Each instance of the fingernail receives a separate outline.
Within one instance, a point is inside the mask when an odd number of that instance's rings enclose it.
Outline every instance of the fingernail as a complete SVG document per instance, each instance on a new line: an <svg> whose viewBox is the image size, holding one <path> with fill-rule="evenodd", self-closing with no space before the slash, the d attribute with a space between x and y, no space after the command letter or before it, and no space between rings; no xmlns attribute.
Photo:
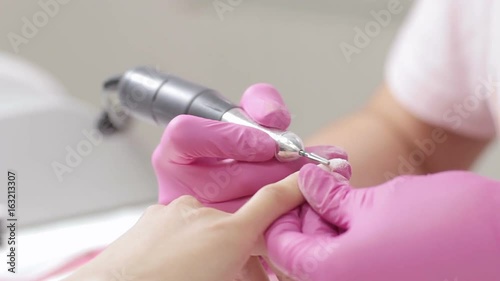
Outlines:
<svg viewBox="0 0 500 281"><path fill-rule="evenodd" d="M316 146L314 152L319 155L326 158L340 158L348 160L347 159L347 154L343 148L327 145L323 145L325 146Z"/></svg>
<svg viewBox="0 0 500 281"><path fill-rule="evenodd" d="M259 102L262 106L263 111L268 113L275 112L279 112L279 114L284 116L288 116L290 115L285 105L277 101L263 98L258 98Z"/></svg>
<svg viewBox="0 0 500 281"><path fill-rule="evenodd" d="M330 172L334 172L339 174L348 179L351 177L352 173L351 164L350 166L349 162L344 159L339 158L335 158L330 160L329 159L330 164L328 168ZM325 164L320 166L325 166L326 168Z"/></svg>

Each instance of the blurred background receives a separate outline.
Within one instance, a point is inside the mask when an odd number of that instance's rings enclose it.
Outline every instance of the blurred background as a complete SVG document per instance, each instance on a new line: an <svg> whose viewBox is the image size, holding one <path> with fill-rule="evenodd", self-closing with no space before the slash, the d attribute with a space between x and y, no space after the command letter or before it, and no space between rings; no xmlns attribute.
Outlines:
<svg viewBox="0 0 500 281"><path fill-rule="evenodd" d="M19 254L24 272L47 271L47 261L68 261L68 255L89 251L93 253L116 238L133 224L145 206L156 201L156 180L150 164L150 155L159 141L163 129L137 120L129 131L115 136L101 138L95 134L95 124L100 114L102 81L137 65L149 65L218 90L236 103L247 87L253 83L266 82L275 85L283 95L293 115L292 130L305 138L327 123L360 107L382 81L384 62L392 41L412 4L409 0L400 0L401 12L392 15L390 21L371 37L367 45L348 57L341 50L341 44L353 45L357 27L361 28L374 19L372 13L387 9L390 0L308 0L152 0L130 1L96 0L46 0L28 1L0 0L0 74L17 83L4 82L0 94L0 174L12 168L17 174L17 209L18 225L27 226L18 233L21 245ZM481 174L499 179L500 149L494 144L475 168ZM84 156L74 155L74 150L92 140L97 141ZM99 215L105 210L123 210L113 214ZM6 196L2 193L0 204L5 204ZM61 220L72 217L80 220ZM128 206L140 206L135 210Z"/></svg>
<svg viewBox="0 0 500 281"><path fill-rule="evenodd" d="M93 114L82 127L91 126L90 120L97 119L101 102L101 83L108 77L138 65L151 65L218 90L236 103L247 86L259 82L271 83L281 91L293 115L292 129L304 138L332 120L358 108L382 81L384 61L396 33L413 3L408 0L401 0L402 13L393 14L388 25L372 38L368 45L347 59L340 47L342 43L353 44L356 27L364 27L367 22L375 20L370 12L386 9L389 1L359 0L344 1L258 0L150 0L132 1L90 0L56 0L26 1L0 0L0 51L12 54L33 63L54 77L64 88L67 95L77 98ZM106 167L96 172L91 169L102 166L103 154L93 152L82 166L69 175L64 182L38 186L29 182L30 174L22 169L24 163L4 162L2 168L17 168L24 186L20 210L34 204L42 207L24 216L27 223L34 223L55 217L50 215L31 218L32 214L51 207L54 214L67 215L140 202L153 202L156 195L155 179L150 167L149 158L161 135L163 129L150 124L135 122L129 142L99 146L96 151L117 149L116 154L131 154L126 158L117 158L110 154L106 157ZM493 145L490 152L475 169L482 174L498 178L499 150ZM26 21L43 21L30 38L18 44L12 44L12 34L22 34ZM128 171L136 171L120 181L121 175L101 181L100 175L112 171L118 175ZM50 173L49 183L54 177L48 161L39 163L38 174ZM62 158L65 144L76 144L81 136L59 142ZM141 169L119 166L132 161L139 161ZM95 175L88 181L78 181L90 174ZM44 12L49 15L46 20L39 13ZM65 135L54 131L61 139ZM10 160L0 155L0 161ZM74 199L61 199L71 195Z"/></svg>

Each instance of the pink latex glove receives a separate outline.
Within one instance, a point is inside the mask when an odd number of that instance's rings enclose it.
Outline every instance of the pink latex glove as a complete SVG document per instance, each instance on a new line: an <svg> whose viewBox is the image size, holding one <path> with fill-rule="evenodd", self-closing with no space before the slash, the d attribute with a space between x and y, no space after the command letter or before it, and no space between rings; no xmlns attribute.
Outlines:
<svg viewBox="0 0 500 281"><path fill-rule="evenodd" d="M247 199L263 186L277 181L300 169L307 161L303 159L287 163L278 162L274 157L276 145L273 139L259 130L239 125L183 115L172 120L167 127L160 143L154 152L152 160L159 184L159 202L165 205L182 195L192 195L206 205L230 212L237 210ZM268 84L257 84L249 88L244 94L241 101L241 107L258 123L265 126L284 130L289 126L291 118L282 98L278 91ZM346 158L346 153L336 147L314 147L307 149L329 158Z"/></svg>
<svg viewBox="0 0 500 281"><path fill-rule="evenodd" d="M348 166L339 172L327 172L314 165L306 165L300 170L299 186L311 208L321 215L324 221L313 215L306 217L298 211L291 212L275 222L265 234L269 256L274 265L296 280L327 281L489 281L500 281L500 183L468 172L455 171L423 176L403 176L381 185L364 189L352 189L349 184L350 170Z"/></svg>

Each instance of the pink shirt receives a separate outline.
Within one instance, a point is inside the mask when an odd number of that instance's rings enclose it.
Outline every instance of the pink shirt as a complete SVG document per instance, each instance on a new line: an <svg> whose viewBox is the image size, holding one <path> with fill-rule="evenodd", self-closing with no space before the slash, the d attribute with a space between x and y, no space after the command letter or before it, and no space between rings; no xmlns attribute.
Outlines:
<svg viewBox="0 0 500 281"><path fill-rule="evenodd" d="M403 26L390 54L386 67L386 80L396 99L415 116L435 126L454 131L458 133L477 138L493 138L499 129L500 101L498 97L498 87L500 83L500 1L490 0L473 1L469 0L422 0L416 3L406 22Z"/></svg>

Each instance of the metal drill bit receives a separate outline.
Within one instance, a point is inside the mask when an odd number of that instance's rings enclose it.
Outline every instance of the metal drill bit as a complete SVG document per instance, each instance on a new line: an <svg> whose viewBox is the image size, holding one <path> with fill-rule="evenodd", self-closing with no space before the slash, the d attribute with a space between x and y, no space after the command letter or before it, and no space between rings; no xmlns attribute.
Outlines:
<svg viewBox="0 0 500 281"><path fill-rule="evenodd" d="M317 162L324 165L329 166L330 164L329 160L322 157L314 153L309 152L302 150L300 150L299 153L300 156L305 157L309 159Z"/></svg>

